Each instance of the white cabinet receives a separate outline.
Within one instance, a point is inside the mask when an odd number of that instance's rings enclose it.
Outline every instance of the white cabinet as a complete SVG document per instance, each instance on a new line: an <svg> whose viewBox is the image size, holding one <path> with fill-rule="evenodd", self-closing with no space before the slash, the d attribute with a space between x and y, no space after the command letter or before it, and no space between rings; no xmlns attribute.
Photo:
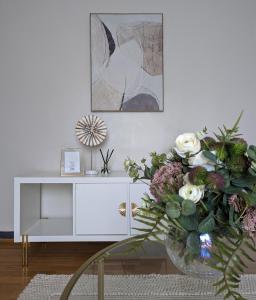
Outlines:
<svg viewBox="0 0 256 300"><path fill-rule="evenodd" d="M14 183L14 242L20 242L23 235L28 236L29 242L72 241L116 241L124 239L139 232L134 231L131 227L139 227L143 225L134 221L133 214L136 210L136 206L141 206L141 198L145 192L148 192L148 185L141 183L133 183L131 179L122 173L113 173L109 176L83 177L16 177Z"/></svg>
<svg viewBox="0 0 256 300"><path fill-rule="evenodd" d="M131 217L131 235L141 234L141 232L133 228L142 228L146 226L142 223L135 220L133 219L136 218L136 207L141 207L142 203L142 198L144 194L145 193L149 193L149 190L148 185L142 183L139 183L135 184L130 184L130 190L129 188L130 193L130 197Z"/></svg>
<svg viewBox="0 0 256 300"><path fill-rule="evenodd" d="M124 207L128 206L128 184L119 184L111 183L109 184L76 184L75 203L76 234L81 235L126 235L129 233L128 224L128 218L127 214L123 215L119 214L119 208L122 203Z"/></svg>

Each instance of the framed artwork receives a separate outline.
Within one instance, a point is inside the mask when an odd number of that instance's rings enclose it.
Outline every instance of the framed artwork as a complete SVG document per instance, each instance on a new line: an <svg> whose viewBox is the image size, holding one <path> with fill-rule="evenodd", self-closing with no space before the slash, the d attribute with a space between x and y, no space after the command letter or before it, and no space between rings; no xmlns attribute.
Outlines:
<svg viewBox="0 0 256 300"><path fill-rule="evenodd" d="M163 14L159 13L150 13L146 14L134 13L90 13L91 61L91 107L93 112L159 112L164 110L163 87Z"/></svg>
<svg viewBox="0 0 256 300"><path fill-rule="evenodd" d="M84 175L84 173L81 167L81 149L67 148L61 151L61 176L80 176Z"/></svg>

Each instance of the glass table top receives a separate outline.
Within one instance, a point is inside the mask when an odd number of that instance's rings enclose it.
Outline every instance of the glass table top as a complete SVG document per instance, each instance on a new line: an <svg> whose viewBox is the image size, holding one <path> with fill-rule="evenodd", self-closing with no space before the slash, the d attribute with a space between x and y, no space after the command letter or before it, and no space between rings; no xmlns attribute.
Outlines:
<svg viewBox="0 0 256 300"><path fill-rule="evenodd" d="M224 300L222 295L215 296L216 288L212 285L215 281L190 277L181 274L172 263L167 253L164 242L152 241L141 241L138 236L111 245L97 253L85 262L75 273L69 281L61 295L54 295L49 300L154 300ZM240 292L249 300L256 300L256 275L245 274L242 279Z"/></svg>
<svg viewBox="0 0 256 300"><path fill-rule="evenodd" d="M148 241L138 242L136 238L131 238L126 240L116 243L106 248L99 252L83 264L70 280L61 296L61 300L67 299L78 300L82 299L86 300L121 299L134 299L141 299L139 298L133 298L143 290L147 292L152 283L155 282L158 275L177 274L179 272L172 264L166 252L164 243L156 241Z"/></svg>

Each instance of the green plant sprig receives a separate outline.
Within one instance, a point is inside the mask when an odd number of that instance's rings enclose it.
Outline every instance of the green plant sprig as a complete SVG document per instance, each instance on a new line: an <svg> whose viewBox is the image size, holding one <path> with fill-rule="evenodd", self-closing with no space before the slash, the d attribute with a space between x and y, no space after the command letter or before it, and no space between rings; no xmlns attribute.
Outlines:
<svg viewBox="0 0 256 300"><path fill-rule="evenodd" d="M218 134L214 133L215 137L220 141L224 143L228 143L233 139L238 137L242 135L238 133L239 131L239 126L238 126L242 117L243 113L243 111L240 112L239 116L235 122L232 128L228 128L224 125L223 124L223 128L219 127L218 128L220 132L220 134Z"/></svg>
<svg viewBox="0 0 256 300"><path fill-rule="evenodd" d="M215 238L215 244L219 247L212 252L213 257L213 261L211 263L211 267L221 272L223 277L214 284L218 289L215 295L223 294L225 300L231 297L235 300L247 300L237 291L241 279L240 277L240 273L243 273L245 268L247 267L244 260L254 261L248 253L244 250L243 246L246 245L250 249L256 253L256 250L253 239L250 238L240 231L234 229L229 229L228 236L224 236L228 243L219 238Z"/></svg>

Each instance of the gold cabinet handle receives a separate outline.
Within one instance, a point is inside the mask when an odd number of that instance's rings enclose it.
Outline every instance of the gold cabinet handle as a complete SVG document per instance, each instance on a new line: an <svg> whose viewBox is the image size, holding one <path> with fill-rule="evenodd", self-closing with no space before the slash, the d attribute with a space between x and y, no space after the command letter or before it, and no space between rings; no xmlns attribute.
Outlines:
<svg viewBox="0 0 256 300"><path fill-rule="evenodd" d="M135 217L137 215L138 211L138 207L136 203L131 203L131 205L132 217Z"/></svg>
<svg viewBox="0 0 256 300"><path fill-rule="evenodd" d="M120 214L120 215L125 217L126 215L126 202L122 202L119 206L118 210Z"/></svg>

